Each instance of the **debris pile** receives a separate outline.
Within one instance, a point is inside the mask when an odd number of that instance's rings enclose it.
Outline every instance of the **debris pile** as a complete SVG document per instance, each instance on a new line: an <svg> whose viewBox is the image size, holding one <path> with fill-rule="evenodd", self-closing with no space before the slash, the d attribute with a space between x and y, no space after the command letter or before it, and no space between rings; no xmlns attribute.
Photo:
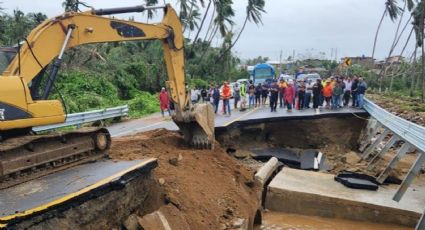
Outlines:
<svg viewBox="0 0 425 230"><path fill-rule="evenodd" d="M158 207L155 212L147 214L145 210L139 210L135 212L139 224L147 226L155 226L159 213L167 213L175 217L172 221L181 222L182 226L188 225L192 229L224 229L231 228L242 219L248 221L252 227L259 205L257 194L258 187L253 180L254 172L248 169L228 154L217 143L215 150L195 150L185 145L181 136L176 132L161 129L126 137L115 138L110 153L111 158L118 160L130 160L147 157L153 157L158 159L159 165L154 171L154 178L158 182L160 190L156 192L163 195L159 197Z"/></svg>

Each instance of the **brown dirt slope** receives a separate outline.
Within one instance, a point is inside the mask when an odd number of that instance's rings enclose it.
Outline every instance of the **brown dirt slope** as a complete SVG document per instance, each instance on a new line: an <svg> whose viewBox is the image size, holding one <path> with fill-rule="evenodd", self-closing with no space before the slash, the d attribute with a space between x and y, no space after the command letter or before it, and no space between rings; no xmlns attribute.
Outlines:
<svg viewBox="0 0 425 230"><path fill-rule="evenodd" d="M396 115L412 122L420 125L425 126L425 104L418 99L414 99L403 97L389 96L377 94L369 94L366 96L377 104L387 110Z"/></svg>
<svg viewBox="0 0 425 230"><path fill-rule="evenodd" d="M256 196L256 186L253 181L253 173L227 154L217 143L215 150L194 150L185 145L181 136L177 133L161 129L127 137L115 138L110 153L112 158L120 160L128 160L146 157L154 157L158 159L159 167L154 170L154 176L164 188L165 194L164 201L173 204L183 213L192 229L221 229L229 226L232 221L238 218L250 219L251 224L258 207L258 202Z"/></svg>

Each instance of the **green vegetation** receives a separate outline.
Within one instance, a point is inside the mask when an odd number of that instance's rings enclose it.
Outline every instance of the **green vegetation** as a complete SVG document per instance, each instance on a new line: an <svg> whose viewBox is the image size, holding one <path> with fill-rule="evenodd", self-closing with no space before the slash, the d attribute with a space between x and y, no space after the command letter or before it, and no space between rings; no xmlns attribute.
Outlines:
<svg viewBox="0 0 425 230"><path fill-rule="evenodd" d="M158 41L148 41L144 42L120 42L105 44L95 44L78 47L68 50L65 54L63 65L55 85L55 91L50 98L63 99L69 113L78 112L126 104L130 106L131 117L137 117L159 111L159 106L157 94L167 79L167 74L163 58L162 43ZM220 83L226 80L235 80L239 78L247 78L248 73L244 70L237 68L241 61L230 51L240 37L248 21L261 25L261 17L264 12L265 0L247 0L246 19L240 31L233 31L234 25L233 19L234 13L232 0L222 0L212 1L194 0L192 1L179 1L177 10L183 24L186 41L185 47L186 67L186 80L190 87L206 87L213 83ZM0 4L0 46L9 46L20 43L34 27L46 19L46 15L42 13L33 13L25 14L19 10L15 10L11 16L3 12ZM66 11L88 10L86 3L77 0L65 0L62 5ZM160 12L149 10L146 15L149 22L153 15ZM158 0L144 0L146 5L158 5ZM222 44L215 47L211 45L213 41ZM203 15L200 8L205 8Z"/></svg>

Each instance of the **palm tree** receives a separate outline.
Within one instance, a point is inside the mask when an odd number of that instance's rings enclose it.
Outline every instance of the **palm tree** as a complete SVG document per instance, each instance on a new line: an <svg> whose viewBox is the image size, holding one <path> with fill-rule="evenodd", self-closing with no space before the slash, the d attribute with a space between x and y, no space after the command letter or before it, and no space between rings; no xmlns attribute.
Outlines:
<svg viewBox="0 0 425 230"><path fill-rule="evenodd" d="M261 23L262 25L262 13L266 12L264 9L265 4L265 0L248 0L248 4L246 8L246 16L242 28L233 42L224 52L231 50L238 41L241 35L245 28L248 21L253 22L257 25Z"/></svg>
<svg viewBox="0 0 425 230"><path fill-rule="evenodd" d="M422 89L421 97L423 102L424 100L425 102L425 59L424 38L425 38L424 34L425 7L425 0L421 0L416 6L412 13L413 19L413 27L415 32L416 38L416 43L417 47L421 47L421 62L422 60L421 67Z"/></svg>
<svg viewBox="0 0 425 230"><path fill-rule="evenodd" d="M151 19L152 19L156 11L157 10L148 9L147 12L147 22ZM152 6L158 4L158 0L144 0L144 1L147 7L148 6Z"/></svg>
<svg viewBox="0 0 425 230"><path fill-rule="evenodd" d="M378 35L383 21L386 15L388 14L391 20L394 21L397 19L399 14L401 10L399 6L398 6L396 2L398 0L386 0L385 4L385 8L380 20L375 36L372 54L372 61L374 58ZM409 5L412 0L406 0L404 1L408 1Z"/></svg>
<svg viewBox="0 0 425 230"><path fill-rule="evenodd" d="M229 32L230 31L228 25L233 26L234 24L232 18L235 14L235 13L232 7L232 0L221 0L216 2L216 12L217 14L214 20L215 25L217 25L219 30L222 37L225 37L228 31Z"/></svg>
<svg viewBox="0 0 425 230"><path fill-rule="evenodd" d="M205 12L200 25L198 28L198 31L193 41L195 43L198 38L200 33L202 30L204 23L209 12L210 7L213 1L211 0L210 0L208 4Z"/></svg>

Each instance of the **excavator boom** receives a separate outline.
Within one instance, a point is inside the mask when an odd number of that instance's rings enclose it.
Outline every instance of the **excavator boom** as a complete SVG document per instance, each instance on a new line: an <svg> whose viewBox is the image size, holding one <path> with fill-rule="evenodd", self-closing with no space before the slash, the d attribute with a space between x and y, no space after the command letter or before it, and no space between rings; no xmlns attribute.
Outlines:
<svg viewBox="0 0 425 230"><path fill-rule="evenodd" d="M214 143L214 113L211 105L204 104L194 106L190 104L185 82L184 57L184 39L180 20L173 8L169 5L155 8L164 8L164 17L161 23L155 24L149 24L125 20L121 20L104 16L120 13L141 12L147 9L142 6L93 10L82 12L67 12L44 22L31 31L0 77L0 138L15 137L0 143L0 183L5 180L11 181L15 178L22 175L31 174L31 170L43 171L47 168L78 163L83 160L105 155L110 144L110 136L106 129L99 129L81 132L77 134L63 134L46 137L27 136L32 127L60 123L64 122L66 116L61 102L56 100L48 100L60 67L63 55L66 50L79 45L97 43L125 41L156 40L162 40L168 77L166 84L171 100L175 104L176 112L172 119L180 128L187 142L200 148L212 148ZM83 146L78 151L72 152L77 146ZM46 72L48 64L51 64L50 72Z"/></svg>

